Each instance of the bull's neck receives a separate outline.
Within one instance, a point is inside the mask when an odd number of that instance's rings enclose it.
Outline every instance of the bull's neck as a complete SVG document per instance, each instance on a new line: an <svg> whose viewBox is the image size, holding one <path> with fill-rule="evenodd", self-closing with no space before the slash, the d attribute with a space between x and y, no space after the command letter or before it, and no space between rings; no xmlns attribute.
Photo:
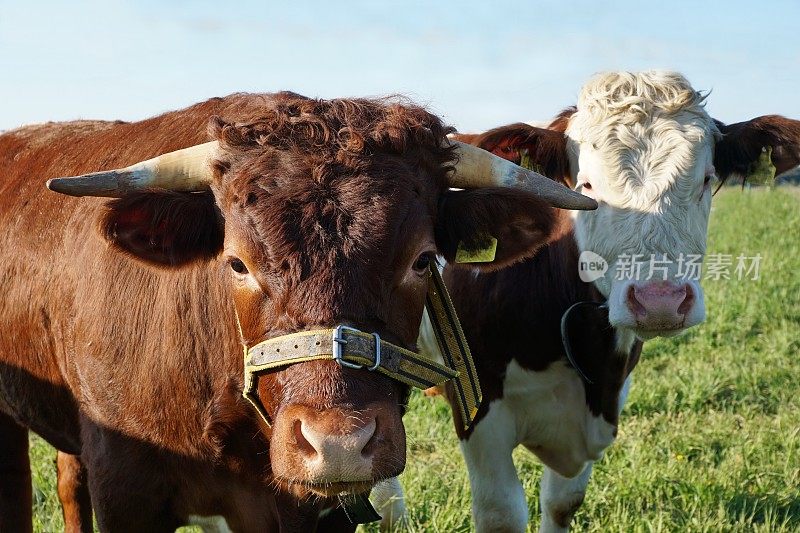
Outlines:
<svg viewBox="0 0 800 533"><path fill-rule="evenodd" d="M536 285L543 283L547 284L546 291L552 295L553 300L549 304L562 312L575 302L587 300L601 301L603 297L592 283L586 283L580 279L578 266L580 253L575 234L574 218L569 211L559 210L553 236L550 242L538 252L536 256L526 263L526 273L532 283ZM557 311L551 307L550 312Z"/></svg>

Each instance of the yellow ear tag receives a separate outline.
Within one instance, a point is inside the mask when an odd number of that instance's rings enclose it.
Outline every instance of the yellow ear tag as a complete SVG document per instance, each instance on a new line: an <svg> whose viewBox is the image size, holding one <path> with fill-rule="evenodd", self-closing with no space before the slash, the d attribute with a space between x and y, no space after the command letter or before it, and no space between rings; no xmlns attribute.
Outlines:
<svg viewBox="0 0 800 533"><path fill-rule="evenodd" d="M490 245L482 249L474 250L469 251L463 248L463 242L459 242L455 258L456 263L486 263L494 261L496 255L497 245L497 239L493 237L490 237Z"/></svg>
<svg viewBox="0 0 800 533"><path fill-rule="evenodd" d="M755 185L774 185L776 172L776 168L772 162L771 157L772 151L772 147L768 146L763 148L757 160L752 163L750 167L749 172L744 182Z"/></svg>
<svg viewBox="0 0 800 533"><path fill-rule="evenodd" d="M520 155L520 161L519 166L538 173L543 174L541 167L532 161L529 152L527 148L524 148L519 151Z"/></svg>

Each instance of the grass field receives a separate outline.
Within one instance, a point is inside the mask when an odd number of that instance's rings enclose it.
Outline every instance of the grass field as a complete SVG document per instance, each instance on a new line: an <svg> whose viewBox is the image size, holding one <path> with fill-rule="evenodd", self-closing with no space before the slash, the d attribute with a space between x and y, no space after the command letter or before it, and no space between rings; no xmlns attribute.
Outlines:
<svg viewBox="0 0 800 533"><path fill-rule="evenodd" d="M621 420L619 439L595 469L586 500L575 521L575 530L599 532L724 531L800 531L800 191L784 188L772 192L725 189L715 198L708 249L709 253L762 255L759 281L705 281L708 321L680 338L649 341L634 375L632 390ZM409 463L402 477L410 512L409 531L453 532L470 530L469 486L445 402L415 394L405 421L408 429ZM55 487L54 451L33 436L36 531L59 532L62 528ZM542 468L531 454L519 449L514 456L527 493L534 531L538 521L538 480Z"/></svg>

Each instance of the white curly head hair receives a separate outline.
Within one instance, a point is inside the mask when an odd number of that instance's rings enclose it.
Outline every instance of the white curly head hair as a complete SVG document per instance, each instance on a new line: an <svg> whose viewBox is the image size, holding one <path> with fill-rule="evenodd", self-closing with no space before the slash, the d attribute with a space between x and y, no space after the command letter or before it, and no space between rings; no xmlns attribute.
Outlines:
<svg viewBox="0 0 800 533"><path fill-rule="evenodd" d="M704 179L713 174L713 146L720 133L704 106L706 95L694 89L684 76L676 72L654 70L636 73L626 72L601 73L592 77L580 92L575 113L570 117L566 132L573 176L581 191L596 198L600 205L597 211L575 215L576 235L580 250L589 250L602 256L608 263L609 271L594 283L608 298L612 323L636 323L626 304L632 286L646 287L649 280L619 280L617 274L625 257L637 257L644 262L654 258L669 261L668 276L676 283L681 277L678 267L681 256L701 256L705 253L707 228L711 199ZM701 288L697 280L686 280L688 288L696 302L686 316L686 325L698 323L705 317Z"/></svg>

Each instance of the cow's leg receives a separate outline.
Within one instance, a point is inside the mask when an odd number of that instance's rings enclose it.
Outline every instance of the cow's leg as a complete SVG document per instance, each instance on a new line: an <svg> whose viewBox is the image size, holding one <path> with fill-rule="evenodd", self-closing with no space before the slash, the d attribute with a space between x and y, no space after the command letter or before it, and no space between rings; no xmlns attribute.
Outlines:
<svg viewBox="0 0 800 533"><path fill-rule="evenodd" d="M87 482L86 470L77 456L59 451L57 455L57 480L58 494L62 507L65 529L65 533L89 533L93 532L91 502Z"/></svg>
<svg viewBox="0 0 800 533"><path fill-rule="evenodd" d="M102 533L172 533L178 527L185 522L173 512L172 500L180 495L176 493L177 487L169 485L169 471L165 470L161 450L113 431L98 427L84 418L81 430L82 446L81 458L86 468L89 490L98 528Z"/></svg>
<svg viewBox="0 0 800 533"><path fill-rule="evenodd" d="M528 519L528 508L523 488L519 480L512 458L512 451L518 445L515 418L503 404L502 399L491 403L487 415L477 423L472 433L467 440L461 441L461 447L468 470L472 495L472 512L476 530L480 532L526 532Z"/></svg>
<svg viewBox="0 0 800 533"><path fill-rule="evenodd" d="M582 504L588 484L592 469L592 465L590 461L582 472L574 478L564 478L548 467L544 466L544 472L540 482L540 496L541 516L540 533L548 533L565 532L569 530L569 525L574 515Z"/></svg>
<svg viewBox="0 0 800 533"><path fill-rule="evenodd" d="M26 428L18 424L7 415L0 413L0 531L9 533L28 532L32 531L32 488L30 462L28 452L28 432Z"/></svg>
<svg viewBox="0 0 800 533"><path fill-rule="evenodd" d="M129 481L131 477L110 477L102 480L94 474L94 463L88 465L88 475L90 491L98 528L103 533L137 533L145 531L155 533L171 533L185 523L170 510L169 499L165 497L160 499L139 491L130 491L119 488ZM133 466L130 472L131 476L135 475L137 468Z"/></svg>
<svg viewBox="0 0 800 533"><path fill-rule="evenodd" d="M593 462L588 462L583 471L577 476L573 478L564 478L546 466L540 483L540 498L541 516L540 533L564 532L569 530L570 523L575 514L582 504L592 471ZM621 413L628 395L631 383L631 376L629 375L624 382L618 396L617 414Z"/></svg>
<svg viewBox="0 0 800 533"><path fill-rule="evenodd" d="M103 533L137 533L145 531L155 533L171 533L185 523L171 511L168 497L160 498L137 490L131 491L120 488L127 484L138 469L135 465L131 467L130 476L115 476L102 479L95 475L94 463L87 464L90 491L98 528Z"/></svg>

